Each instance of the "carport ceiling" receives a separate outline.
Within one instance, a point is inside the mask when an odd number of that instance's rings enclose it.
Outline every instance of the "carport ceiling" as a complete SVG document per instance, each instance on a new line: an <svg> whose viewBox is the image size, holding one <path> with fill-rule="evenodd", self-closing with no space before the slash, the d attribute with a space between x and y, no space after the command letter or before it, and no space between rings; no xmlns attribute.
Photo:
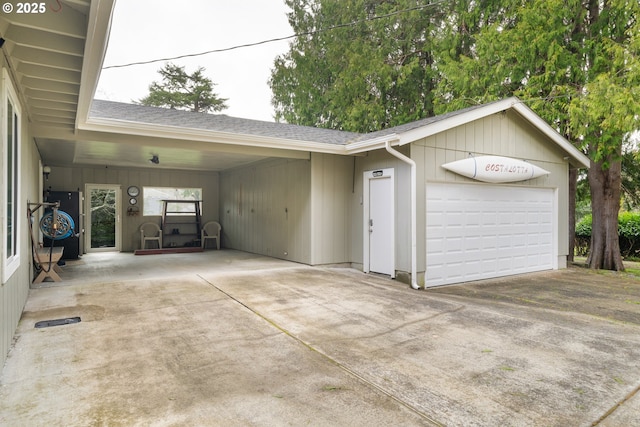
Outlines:
<svg viewBox="0 0 640 427"><path fill-rule="evenodd" d="M131 142L126 142L127 138L123 137L123 141L119 142L102 141L94 139L82 140L78 141L58 139L36 138L36 142L44 163L50 166L69 167L95 166L116 167L139 167L143 168L212 171L220 171L252 163L272 156L267 153L259 154L250 153L246 150L225 151L215 144L207 143L195 143L187 141L176 141L164 144L157 144L165 141L132 137L128 138ZM157 155L160 163L156 164L149 161L153 155Z"/></svg>

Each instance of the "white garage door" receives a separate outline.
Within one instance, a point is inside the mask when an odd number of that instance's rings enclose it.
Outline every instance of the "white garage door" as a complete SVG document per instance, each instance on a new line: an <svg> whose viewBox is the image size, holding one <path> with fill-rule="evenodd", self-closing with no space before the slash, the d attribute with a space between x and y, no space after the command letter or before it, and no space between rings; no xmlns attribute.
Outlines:
<svg viewBox="0 0 640 427"><path fill-rule="evenodd" d="M478 184L451 184L427 184L426 253L426 267L425 280L426 286L435 286L544 270L553 269L555 260L554 190L535 188Z"/></svg>

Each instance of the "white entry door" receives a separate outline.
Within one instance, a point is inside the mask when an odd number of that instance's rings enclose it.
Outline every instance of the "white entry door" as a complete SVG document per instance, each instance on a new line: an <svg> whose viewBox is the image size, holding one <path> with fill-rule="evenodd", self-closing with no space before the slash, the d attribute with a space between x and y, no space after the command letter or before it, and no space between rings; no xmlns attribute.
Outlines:
<svg viewBox="0 0 640 427"><path fill-rule="evenodd" d="M395 221L394 184L393 169L385 169L365 172L365 231L365 258L364 272L375 272L395 276Z"/></svg>
<svg viewBox="0 0 640 427"><path fill-rule="evenodd" d="M426 225L426 267L425 286L436 286L557 268L555 193L554 189L495 185L450 183L446 184L428 184L426 194L427 202Z"/></svg>

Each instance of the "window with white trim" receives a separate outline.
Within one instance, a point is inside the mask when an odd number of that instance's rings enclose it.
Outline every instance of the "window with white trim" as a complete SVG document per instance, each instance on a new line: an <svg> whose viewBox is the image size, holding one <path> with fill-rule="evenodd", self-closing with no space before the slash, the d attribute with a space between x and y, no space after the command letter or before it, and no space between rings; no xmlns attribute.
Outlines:
<svg viewBox="0 0 640 427"><path fill-rule="evenodd" d="M2 162L3 166L2 171L2 228L4 236L2 246L3 278L3 283L7 281L20 266L20 233L21 219L19 206L20 196L20 133L21 123L19 105L8 74L5 69L3 71L4 89L2 103L2 152L3 157Z"/></svg>

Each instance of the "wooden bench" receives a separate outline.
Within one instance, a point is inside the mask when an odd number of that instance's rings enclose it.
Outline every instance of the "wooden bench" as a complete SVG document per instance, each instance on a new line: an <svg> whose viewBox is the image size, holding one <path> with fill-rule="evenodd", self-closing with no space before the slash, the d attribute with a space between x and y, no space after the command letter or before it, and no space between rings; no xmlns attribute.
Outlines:
<svg viewBox="0 0 640 427"><path fill-rule="evenodd" d="M43 282L47 277L52 279L55 282L63 281L58 274L63 271L56 263L62 258L64 247L54 247L52 248L37 248L36 250L37 256L34 255L34 261L39 264L41 270L38 276L34 279L33 283L36 284Z"/></svg>

